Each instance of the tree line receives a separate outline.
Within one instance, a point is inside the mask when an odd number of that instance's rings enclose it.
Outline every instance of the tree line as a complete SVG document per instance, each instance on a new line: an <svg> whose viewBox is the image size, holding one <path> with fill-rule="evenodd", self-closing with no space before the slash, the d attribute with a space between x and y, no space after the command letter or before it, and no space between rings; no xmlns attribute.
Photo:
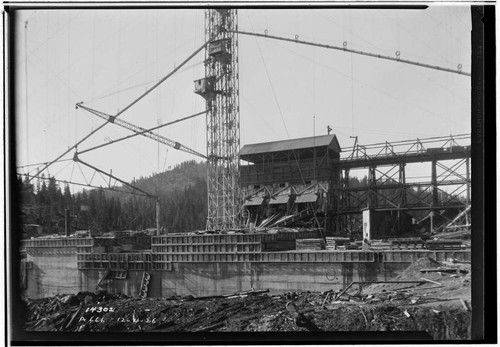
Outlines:
<svg viewBox="0 0 500 347"><path fill-rule="evenodd" d="M117 187L114 192L103 188L84 190L72 193L68 184L59 185L54 177L42 177L33 183L19 175L18 180L19 195L21 200L21 223L25 225L33 224L42 226L44 234L63 234L65 230L65 210L70 210L72 230L91 230L95 235L111 231L128 230L142 230L156 227L156 199L128 194L124 187ZM193 161L188 161L178 165L171 170L160 173L155 173L148 177L142 177L132 182L133 185L158 197L160 202L160 227L166 231L175 233L205 229L207 213L207 201L206 164ZM410 205L422 198L430 201L431 197L428 190L418 188L412 189L407 201ZM364 187L369 185L368 178L349 177L349 187ZM386 196L394 196L398 194L397 188L385 190ZM423 218L427 211L413 213L417 219ZM439 191L440 199L445 197Z"/></svg>
<svg viewBox="0 0 500 347"><path fill-rule="evenodd" d="M65 210L70 210L72 230L90 230L95 234L100 234L111 231L126 230L142 230L156 227L156 199L129 194L123 187L116 188L117 191L110 191L103 188L84 190L72 194L68 184L64 184L62 189L54 177L42 177L33 184L26 178L18 176L18 186L21 203L21 223L25 225L38 225L42 226L44 234L62 234L65 230ZM181 163L169 171L136 180L132 183L139 188L159 197L160 205L160 226L169 232L181 232L205 228L207 209L206 164L193 161Z"/></svg>

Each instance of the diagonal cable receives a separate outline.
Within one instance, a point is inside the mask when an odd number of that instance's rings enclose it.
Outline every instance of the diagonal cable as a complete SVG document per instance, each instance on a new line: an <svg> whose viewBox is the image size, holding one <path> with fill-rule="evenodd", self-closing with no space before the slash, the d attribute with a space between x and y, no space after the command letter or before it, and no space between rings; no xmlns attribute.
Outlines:
<svg viewBox="0 0 500 347"><path fill-rule="evenodd" d="M117 113L114 117L118 117L146 96L175 73L203 49L205 48L209 41L207 41L193 53L167 75L133 101L122 110ZM82 143L98 131L108 124L108 122L105 122L95 129L93 130L74 145L70 147L55 159L51 162L44 166L39 172L42 172L50 166L56 161L60 159L72 150L78 147Z"/></svg>
<svg viewBox="0 0 500 347"><path fill-rule="evenodd" d="M263 63L268 80L273 93L274 98L281 118L288 138L290 138L288 130L281 110L277 97L274 87L270 78L270 77L264 57L259 43L257 39L255 39L261 58ZM250 17L248 17L251 26L253 31L253 25L251 21Z"/></svg>
<svg viewBox="0 0 500 347"><path fill-rule="evenodd" d="M191 154L201 157L205 159L208 158L206 156L177 142L158 134L154 133L150 130L146 129L125 121L116 119L116 116L112 116L102 112L94 110L85 106L79 105L77 106L81 107L93 114L110 122L132 131L136 134L144 136L174 148L185 152ZM161 127L161 125L154 128L155 129ZM201 113L205 113L208 111L204 111ZM99 147L105 146L104 144ZM126 138L122 138L121 140Z"/></svg>
<svg viewBox="0 0 500 347"><path fill-rule="evenodd" d="M107 146L136 136L145 135L146 133L150 133L155 130L186 120L190 119L203 114L205 114L209 111L207 110L201 112L170 122L148 129L143 130L135 133L106 143L90 148L77 152L81 154ZM99 116L104 116L109 118L109 116L101 113ZM158 134L157 137L161 137ZM194 153L188 152L192 154Z"/></svg>

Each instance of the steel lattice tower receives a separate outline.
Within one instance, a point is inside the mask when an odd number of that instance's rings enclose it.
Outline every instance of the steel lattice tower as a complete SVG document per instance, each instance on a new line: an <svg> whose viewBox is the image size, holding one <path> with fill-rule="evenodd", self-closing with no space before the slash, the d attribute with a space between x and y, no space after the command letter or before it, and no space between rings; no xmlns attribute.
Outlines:
<svg viewBox="0 0 500 347"><path fill-rule="evenodd" d="M206 39L209 43L205 52L205 79L208 93L204 94L209 112L207 116L207 139L208 171L207 175L208 195L208 207L207 230L238 228L240 224L241 200L239 182L239 161L240 139L238 64L238 49L237 34L233 31L237 30L237 11L233 9L208 9L205 13L205 27Z"/></svg>

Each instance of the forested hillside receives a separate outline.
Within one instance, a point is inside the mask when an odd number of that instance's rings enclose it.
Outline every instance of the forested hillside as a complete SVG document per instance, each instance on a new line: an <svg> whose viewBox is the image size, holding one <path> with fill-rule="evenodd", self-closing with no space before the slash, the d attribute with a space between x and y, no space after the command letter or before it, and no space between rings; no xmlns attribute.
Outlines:
<svg viewBox="0 0 500 347"><path fill-rule="evenodd" d="M42 225L44 234L64 233L64 217L65 209L69 209L73 217L72 230L91 230L96 234L112 231L129 230L142 230L156 227L156 202L154 198L132 195L124 187L115 187L116 191L101 189L82 190L74 194L71 193L69 186L59 186L54 178L40 179L30 184L20 176L18 180L21 203L21 223ZM133 185L160 198L160 226L168 232L184 232L204 229L207 215L207 197L206 164L189 161L178 165L172 170L137 179ZM431 197L428 190L418 188L408 194L408 203L411 204L422 197L430 201ZM349 187L369 186L368 178L349 177ZM426 216L428 211L417 211L412 214L418 220ZM387 195L394 196L400 193L397 188L384 190ZM440 198L444 198L443 192L439 192Z"/></svg>
<svg viewBox="0 0 500 347"><path fill-rule="evenodd" d="M21 223L26 224L37 224L42 226L44 234L64 233L64 209L69 209L73 218L73 230L81 230L90 229L96 233L120 230L139 230L155 227L155 199L129 194L122 188L115 188L121 191L112 191L101 189L84 190L75 194L71 194L68 184L62 187L57 184L55 178L41 179L31 184L19 177L18 181L21 200ZM181 164L169 171L136 180L133 184L139 188L156 196L160 196L160 225L170 232L181 232L205 228L207 205L206 164L189 161Z"/></svg>

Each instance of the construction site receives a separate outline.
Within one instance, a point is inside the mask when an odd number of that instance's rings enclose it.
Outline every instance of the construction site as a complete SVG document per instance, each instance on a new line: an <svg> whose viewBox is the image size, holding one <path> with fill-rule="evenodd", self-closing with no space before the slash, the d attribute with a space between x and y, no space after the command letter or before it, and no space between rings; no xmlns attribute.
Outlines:
<svg viewBox="0 0 500 347"><path fill-rule="evenodd" d="M18 174L27 180L40 179L42 173L67 155L73 162L121 184L123 189L153 199L156 204L156 224L142 230L116 230L103 234L74 230L69 211L65 217L64 234L33 236L21 240L20 265L20 285L26 313L25 330L60 332L194 332L419 331L436 340L471 340L472 303L471 298L471 134L458 134L371 143L341 143L333 128L328 127L326 134L242 144L240 138L239 37L248 36L306 46L377 58L373 53L321 43L303 39L238 30L238 10L225 8L205 9L204 43L167 75L116 113L105 113L78 101L75 106L78 112L86 112L105 120L54 160L39 167L36 174ZM202 159L207 165L207 211L205 228L173 233L163 228L160 220L161 198L81 159L84 153L136 136L148 138L168 147ZM119 117L179 70L199 53L204 54L204 75L194 80L194 92L205 103L205 109L184 119L205 115L206 119L206 154L159 134L159 129L183 119L147 128L123 120ZM125 128L130 134L83 151L82 143L104 126ZM391 63L412 65L416 69L430 69L470 79L470 72L403 59L398 55L381 57ZM408 168L422 172L418 178L409 177ZM352 185L352 176L365 177L361 184Z"/></svg>

